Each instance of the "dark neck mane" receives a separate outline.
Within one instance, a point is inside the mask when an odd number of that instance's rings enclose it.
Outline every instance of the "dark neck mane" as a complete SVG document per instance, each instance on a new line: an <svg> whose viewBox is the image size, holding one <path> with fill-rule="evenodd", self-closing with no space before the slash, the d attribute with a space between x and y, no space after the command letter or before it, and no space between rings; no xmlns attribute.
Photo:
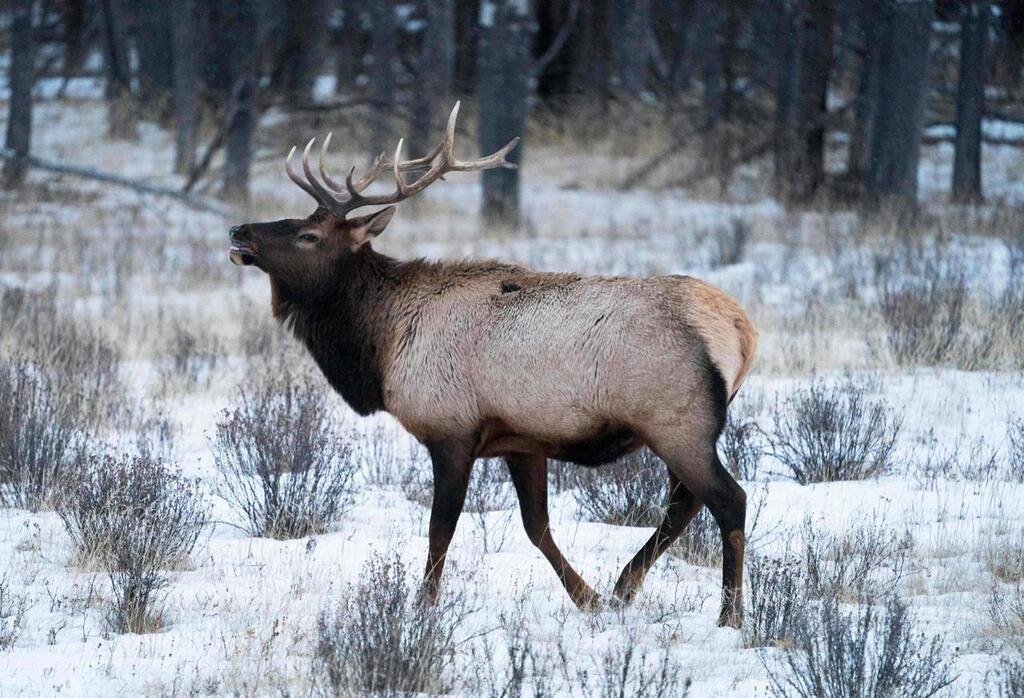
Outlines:
<svg viewBox="0 0 1024 698"><path fill-rule="evenodd" d="M397 280L398 262L375 252L367 245L338 266L333 290L314 300L305 299L271 278L273 314L303 342L332 386L359 415L366 415L384 409L380 358L387 332L387 323L392 292Z"/></svg>

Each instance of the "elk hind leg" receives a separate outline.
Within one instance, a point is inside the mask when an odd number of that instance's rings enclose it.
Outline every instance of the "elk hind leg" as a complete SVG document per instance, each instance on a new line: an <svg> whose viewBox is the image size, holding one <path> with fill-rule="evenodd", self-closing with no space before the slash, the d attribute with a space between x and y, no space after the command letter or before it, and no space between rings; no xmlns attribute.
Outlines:
<svg viewBox="0 0 1024 698"><path fill-rule="evenodd" d="M703 504L681 482L670 468L668 472L669 500L663 520L652 536L623 569L615 586L614 593L616 597L625 603L630 603L642 585L644 578L651 567L682 533Z"/></svg>
<svg viewBox="0 0 1024 698"><path fill-rule="evenodd" d="M742 583L745 536L746 494L720 462L715 446L720 429L708 431L713 435L701 440L699 446L690 438L653 438L648 441L653 451L662 458L687 489L707 506L720 530L723 547L722 604L718 622L722 626L739 627L742 622Z"/></svg>

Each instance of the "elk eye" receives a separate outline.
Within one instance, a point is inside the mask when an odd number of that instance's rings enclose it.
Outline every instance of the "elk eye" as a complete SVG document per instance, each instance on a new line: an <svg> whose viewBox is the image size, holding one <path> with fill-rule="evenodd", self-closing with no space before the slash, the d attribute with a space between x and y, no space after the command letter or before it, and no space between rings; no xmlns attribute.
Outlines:
<svg viewBox="0 0 1024 698"><path fill-rule="evenodd" d="M319 238L315 235L311 233L302 233L298 238L299 241L309 243L314 243L318 242Z"/></svg>

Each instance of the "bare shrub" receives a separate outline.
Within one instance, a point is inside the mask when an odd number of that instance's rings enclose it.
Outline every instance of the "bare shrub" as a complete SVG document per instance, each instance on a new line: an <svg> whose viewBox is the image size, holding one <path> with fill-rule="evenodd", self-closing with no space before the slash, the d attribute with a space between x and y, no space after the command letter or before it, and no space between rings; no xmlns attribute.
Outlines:
<svg viewBox="0 0 1024 698"><path fill-rule="evenodd" d="M361 436L358 441L360 454L364 464L366 480L369 484L379 486L391 486L401 484L412 465L412 459L405 441L399 439L382 424L378 423L369 433Z"/></svg>
<svg viewBox="0 0 1024 698"><path fill-rule="evenodd" d="M886 339L891 355L901 365L937 365L947 361L961 340L968 297L966 283L962 272L954 270L948 265L927 261L924 268L914 273L903 269L893 270L883 279L879 292L879 309L886 327Z"/></svg>
<svg viewBox="0 0 1024 698"><path fill-rule="evenodd" d="M93 564L109 569L118 567L118 551L139 544L135 539L143 541L151 563L161 570L184 566L208 518L197 484L157 461L142 457L107 457L91 457L69 477L55 508L75 547L77 562L84 565Z"/></svg>
<svg viewBox="0 0 1024 698"><path fill-rule="evenodd" d="M36 510L51 506L66 470L80 458L84 438L76 429L75 412L68 400L60 399L54 388L34 366L23 362L0 361L0 420L0 504Z"/></svg>
<svg viewBox="0 0 1024 698"><path fill-rule="evenodd" d="M1018 482L1024 482L1024 418L1011 418L1008 423L1007 430L1007 462L1011 477Z"/></svg>
<svg viewBox="0 0 1024 698"><path fill-rule="evenodd" d="M364 566L358 582L348 592L336 608L322 611L317 621L317 637L311 676L318 692L325 695L344 696L362 696L368 694L395 696L422 693L443 693L449 690L456 645L456 634L463 619L463 598L443 598L433 608L420 602L416 585L410 579L409 571L396 554L390 557L373 556Z"/></svg>
<svg viewBox="0 0 1024 698"><path fill-rule="evenodd" d="M1009 540L1004 539L990 542L984 551L985 561L990 572L1000 581L1006 583L1018 583L1024 579L1024 538L1019 534Z"/></svg>
<svg viewBox="0 0 1024 698"><path fill-rule="evenodd" d="M628 455L613 463L596 468L580 468L575 474L575 486L572 491L582 519L589 521L628 526L657 526L663 518L667 486L667 467L650 450L645 448Z"/></svg>
<svg viewBox="0 0 1024 698"><path fill-rule="evenodd" d="M670 646L652 649L635 637L628 637L612 644L594 658L594 667L592 671L581 669L576 672L574 689L581 695L608 698L619 698L626 696L641 698L654 698L683 697L689 694L691 680L672 654Z"/></svg>
<svg viewBox="0 0 1024 698"><path fill-rule="evenodd" d="M324 397L325 390L308 378L285 377L265 380L253 388L241 388L238 407L224 412L211 444L220 478L216 491L243 516L251 535L283 539L298 538L326 531L330 523L340 518L352 503L353 479L357 467L352 458L349 441L334 433L333 411Z"/></svg>
<svg viewBox="0 0 1024 698"><path fill-rule="evenodd" d="M998 679L998 694L999 698L1018 698L1024 694L1024 662L1019 659L1003 658L1001 662L997 675Z"/></svg>
<svg viewBox="0 0 1024 698"><path fill-rule="evenodd" d="M208 384L220 358L224 353L224 348L214 336L197 334L182 324L174 324L169 341L169 358L161 373L165 389L173 382L188 387Z"/></svg>
<svg viewBox="0 0 1024 698"><path fill-rule="evenodd" d="M716 268L729 265L737 264L743 260L751 232L751 226L746 220L738 216L734 216L730 219L728 227L717 229L711 234L712 250L711 267Z"/></svg>
<svg viewBox="0 0 1024 698"><path fill-rule="evenodd" d="M891 471L893 453L902 422L884 398L869 402L864 385L850 379L837 386L830 386L820 379L815 379L807 389L798 391L773 409L776 429L767 436L771 455L790 471L790 476L801 484L842 480L861 480L883 475Z"/></svg>
<svg viewBox="0 0 1024 698"><path fill-rule="evenodd" d="M165 570L183 567L206 522L207 512L195 484L160 463L137 457L93 458L76 473L61 496L57 511L76 548L77 559L81 564L95 563L107 570L115 597L108 613L108 621L113 631L139 633L157 630L164 624L160 607L162 590L170 583Z"/></svg>
<svg viewBox="0 0 1024 698"><path fill-rule="evenodd" d="M886 342L891 355L899 365L950 365L967 370L994 368L1020 368L1024 363L1024 352L1018 339L1024 331L1024 285L1014 279L996 296L968 288L963 271L963 261L940 246L933 249L904 250L889 261L881 273L878 291L879 309L886 328Z"/></svg>
<svg viewBox="0 0 1024 698"><path fill-rule="evenodd" d="M992 622L997 631L1020 653L1024 655L1024 587L1019 579L1013 586L1008 589L998 585L993 589L989 611Z"/></svg>
<svg viewBox="0 0 1024 698"><path fill-rule="evenodd" d="M807 584L806 592L809 597L819 599L837 598L871 600L893 593L903 577L906 558L913 545L908 531L901 536L873 521L853 527L839 535L818 532L808 519L803 526L803 557Z"/></svg>
<svg viewBox="0 0 1024 698"><path fill-rule="evenodd" d="M737 418L730 414L718 442L723 464L737 480L751 481L756 480L762 452L761 438L762 433L755 420Z"/></svg>
<svg viewBox="0 0 1024 698"><path fill-rule="evenodd" d="M525 696L551 696L557 694L555 671L558 655L537 646L522 613L522 606L518 605L512 613L501 612L497 618L504 635L504 656L500 655L494 643L486 634L479 644L471 645L469 651L470 663L473 668L472 695L490 698L521 698Z"/></svg>
<svg viewBox="0 0 1024 698"><path fill-rule="evenodd" d="M125 392L119 376L121 356L117 348L89 326L80 324L59 308L55 288L35 293L17 289L7 289L0 300L0 313L5 319L5 333L0 339L0 346L8 345L8 349L35 365L45 377L54 401L63 403L62 410L67 411L81 426L92 427L119 422L130 418L123 399Z"/></svg>
<svg viewBox="0 0 1024 698"><path fill-rule="evenodd" d="M27 594L15 591L9 575L5 573L0 579L0 651L13 648L19 638L24 627L24 617L29 607L29 602Z"/></svg>
<svg viewBox="0 0 1024 698"><path fill-rule="evenodd" d="M722 541L719 527L707 507L702 507L688 524L678 539L669 550L670 554L693 564L708 567L713 567L721 564L722 546Z"/></svg>
<svg viewBox="0 0 1024 698"><path fill-rule="evenodd" d="M750 557L746 567L749 581L748 604L742 630L744 647L776 646L786 648L791 644L795 625L800 615L806 611L807 599L807 579L800 560L791 557L769 558L755 555Z"/></svg>
<svg viewBox="0 0 1024 698"><path fill-rule="evenodd" d="M484 552L499 551L503 546L509 521L517 501L517 497L506 465L502 459L483 459L474 465L465 501L464 510L470 513L481 535L484 545ZM496 522L491 521L494 512L507 511L509 516L502 517Z"/></svg>
<svg viewBox="0 0 1024 698"><path fill-rule="evenodd" d="M816 698L866 698L870 696L898 696L910 698L926 698L936 694L955 680L950 661L943 656L943 645L938 637L929 639L917 629L915 620L905 604L894 598L881 607L863 606L853 611L843 610L835 599L829 599L799 616L794 628L792 648L784 653L781 671L765 662L774 695L787 697Z"/></svg>
<svg viewBox="0 0 1024 698"><path fill-rule="evenodd" d="M939 479L945 479L961 481L987 482L1000 475L998 464L999 457L996 449L989 447L984 438L980 437L968 443L962 436L952 443L944 443L934 436L934 432L930 429L927 439L933 444L916 474L916 478L921 486L934 486Z"/></svg>

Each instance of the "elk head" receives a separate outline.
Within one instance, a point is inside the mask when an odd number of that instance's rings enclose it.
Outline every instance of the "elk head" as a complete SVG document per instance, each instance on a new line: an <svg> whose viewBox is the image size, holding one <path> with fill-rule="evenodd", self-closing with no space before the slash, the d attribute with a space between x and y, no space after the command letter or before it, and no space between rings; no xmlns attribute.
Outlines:
<svg viewBox="0 0 1024 698"><path fill-rule="evenodd" d="M334 180L328 172L326 160L331 134L324 139L319 156L320 180L314 175L308 158L316 138L310 139L303 152L302 165L304 178L292 168L293 146L284 165L290 179L316 201L317 209L307 218L248 224L233 227L229 234L231 242L230 260L237 265L254 265L266 272L276 284L289 290L293 295L314 296L331 288L344 271L346 262L358 257L360 251L386 228L396 210L393 205L422 191L449 172L462 172L517 166L504 159L519 141L518 136L493 154L476 160L458 161L453 154L455 129L459 106L457 102L450 115L444 140L426 156L411 160L400 160L404 140L400 140L392 159L382 154L377 157L367 173L354 182L355 167L350 169L343 184ZM392 171L395 184L394 192L376 195L364 195L364 191L386 168ZM369 215L350 216L357 209L372 206L387 206ZM421 176L407 183L402 172L425 170Z"/></svg>

